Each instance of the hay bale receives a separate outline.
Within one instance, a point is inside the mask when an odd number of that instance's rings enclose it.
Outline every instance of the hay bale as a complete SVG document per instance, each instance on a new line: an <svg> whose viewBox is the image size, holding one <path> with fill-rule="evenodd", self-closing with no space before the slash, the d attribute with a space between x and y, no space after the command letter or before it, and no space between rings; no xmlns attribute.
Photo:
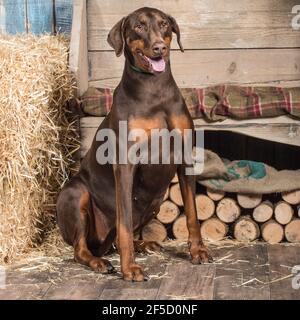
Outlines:
<svg viewBox="0 0 300 320"><path fill-rule="evenodd" d="M74 80L68 69L68 42L62 37L57 37L46 35L39 37L29 35L15 36L8 36L0 35L0 173L0 262L10 262L40 241L42 233L48 230L52 224L57 192L67 179L70 172L70 167L73 162L72 155L79 146L77 138L77 133L66 112L66 102L73 97L74 87Z"/></svg>

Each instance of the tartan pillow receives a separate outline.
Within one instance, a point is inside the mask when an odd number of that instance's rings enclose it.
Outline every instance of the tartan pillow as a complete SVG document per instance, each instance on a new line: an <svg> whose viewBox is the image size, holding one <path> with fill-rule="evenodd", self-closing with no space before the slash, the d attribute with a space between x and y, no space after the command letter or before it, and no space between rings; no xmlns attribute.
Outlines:
<svg viewBox="0 0 300 320"><path fill-rule="evenodd" d="M181 91L191 115L194 118L205 118L211 121L218 121L226 118L245 119L273 117L288 114L300 118L300 87L291 88L269 87L250 87L221 85L204 88L182 88ZM113 98L113 90L105 88L94 88L90 87L81 99L81 105L84 113L88 115L97 116L105 116L109 111L111 107Z"/></svg>

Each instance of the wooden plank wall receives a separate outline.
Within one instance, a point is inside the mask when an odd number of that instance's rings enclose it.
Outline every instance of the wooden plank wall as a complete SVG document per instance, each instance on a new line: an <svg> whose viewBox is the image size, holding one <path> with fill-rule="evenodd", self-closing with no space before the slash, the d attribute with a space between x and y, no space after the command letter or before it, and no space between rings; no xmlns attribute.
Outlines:
<svg viewBox="0 0 300 320"><path fill-rule="evenodd" d="M180 26L185 53L180 52L174 40L171 59L173 72L179 87L202 87L224 83L243 84L284 85L291 86L300 84L300 30L293 30L291 23L294 16L292 9L295 5L299 4L299 0L243 0L239 1L231 0L168 0L153 0L148 3L141 0L124 1L120 6L120 0L95 0L87 1L88 23L89 86L108 87L115 87L119 81L123 67L123 58L116 58L112 50L106 42L107 35L110 29L119 19L138 8L147 5L158 8L174 16Z"/></svg>
<svg viewBox="0 0 300 320"><path fill-rule="evenodd" d="M56 33L56 32L68 34L71 33L73 1L71 0L0 0L0 32L13 34L22 33L28 33L39 34L47 32L48 33Z"/></svg>

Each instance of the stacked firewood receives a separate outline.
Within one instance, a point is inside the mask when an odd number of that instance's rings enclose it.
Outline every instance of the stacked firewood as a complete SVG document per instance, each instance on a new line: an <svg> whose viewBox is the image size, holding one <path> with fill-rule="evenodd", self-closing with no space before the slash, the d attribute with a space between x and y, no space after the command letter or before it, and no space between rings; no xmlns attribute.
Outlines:
<svg viewBox="0 0 300 320"><path fill-rule="evenodd" d="M213 241L217 241L229 236L240 241L250 241L261 239L269 243L278 243L283 241L294 242L300 242L300 190L273 195L252 195L228 193L210 190L198 185L197 190L196 199L197 214L200 224L200 229L202 237L207 240ZM175 176L165 196L156 219L154 219L147 225L143 229L141 235L144 240L150 240L163 241L168 238L172 238L184 240L188 239L188 232L186 224L186 218L183 208L183 202L177 176Z"/></svg>

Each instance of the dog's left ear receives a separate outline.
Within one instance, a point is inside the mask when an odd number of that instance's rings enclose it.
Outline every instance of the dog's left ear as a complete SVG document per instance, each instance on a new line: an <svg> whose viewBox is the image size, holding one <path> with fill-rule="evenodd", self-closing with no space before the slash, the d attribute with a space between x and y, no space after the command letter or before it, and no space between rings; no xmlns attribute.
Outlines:
<svg viewBox="0 0 300 320"><path fill-rule="evenodd" d="M116 56L118 57L122 54L124 47L124 36L123 38L124 27L125 17L123 17L120 21L115 24L110 31L107 38L107 41L109 44L115 51Z"/></svg>
<svg viewBox="0 0 300 320"><path fill-rule="evenodd" d="M168 16L168 18L170 22L172 30L172 32L174 32L176 34L177 38L177 42L181 51L184 52L184 51L180 38L180 30L178 25L176 21L172 16Z"/></svg>

